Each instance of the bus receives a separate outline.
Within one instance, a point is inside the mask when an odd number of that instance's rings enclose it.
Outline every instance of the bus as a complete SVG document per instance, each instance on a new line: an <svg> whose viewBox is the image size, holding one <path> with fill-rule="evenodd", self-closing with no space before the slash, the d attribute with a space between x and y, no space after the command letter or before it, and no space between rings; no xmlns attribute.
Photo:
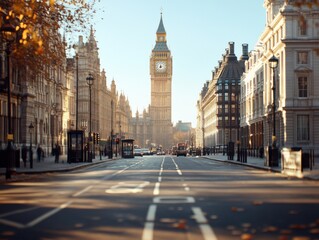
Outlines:
<svg viewBox="0 0 319 240"><path fill-rule="evenodd" d="M187 155L187 148L186 143L179 143L177 144L176 153L177 157L181 155L186 157Z"/></svg>

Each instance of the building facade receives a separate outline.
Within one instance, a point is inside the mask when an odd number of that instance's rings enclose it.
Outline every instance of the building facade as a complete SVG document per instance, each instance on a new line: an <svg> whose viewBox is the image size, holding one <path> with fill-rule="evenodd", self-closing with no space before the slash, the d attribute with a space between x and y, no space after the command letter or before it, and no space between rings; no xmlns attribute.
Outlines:
<svg viewBox="0 0 319 240"><path fill-rule="evenodd" d="M166 33L161 16L160 22L156 34L156 43L152 51L150 62L151 88L151 96L150 113L152 124L152 142L162 146L165 150L172 146L172 78L172 70L173 70L171 53L167 46Z"/></svg>
<svg viewBox="0 0 319 240"><path fill-rule="evenodd" d="M237 142L239 135L239 107L240 79L244 69L244 62L248 57L248 48L247 44L243 44L242 49L242 56L238 61L234 51L235 43L230 41L229 46L223 55L218 65L212 73L212 80L206 82L203 86L197 106L199 110L197 121L198 120L196 133L201 135L202 140L198 139L198 147L214 147L220 145L226 145L229 141Z"/></svg>
<svg viewBox="0 0 319 240"><path fill-rule="evenodd" d="M319 134L315 127L318 123L319 97L319 87L318 83L319 75L319 56L318 52L319 40L319 6L314 4L295 5L293 1L267 0L263 2L266 10L266 21L267 25L260 37L260 42L246 63L246 70L242 82L242 112L241 125L245 142L253 146L264 146L264 153L268 155L267 146L272 145L273 131L275 129L276 144L279 149L286 147L301 147L305 150L313 150L318 155ZM269 65L269 59L273 56L279 59L278 66L274 72ZM275 103L275 125L274 127L272 104Z"/></svg>

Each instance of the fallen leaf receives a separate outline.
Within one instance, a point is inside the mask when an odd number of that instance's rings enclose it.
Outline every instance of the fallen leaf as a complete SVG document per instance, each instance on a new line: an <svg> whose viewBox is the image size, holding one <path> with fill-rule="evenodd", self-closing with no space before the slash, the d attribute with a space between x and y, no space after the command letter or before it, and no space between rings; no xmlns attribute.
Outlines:
<svg viewBox="0 0 319 240"><path fill-rule="evenodd" d="M252 240L253 238L254 237L250 234L244 233L246 234L242 234L241 236L241 240Z"/></svg>
<svg viewBox="0 0 319 240"><path fill-rule="evenodd" d="M312 234L319 234L319 228L313 228L315 229L311 229L310 232Z"/></svg>
<svg viewBox="0 0 319 240"><path fill-rule="evenodd" d="M293 229L301 229L299 230L304 229L307 227L303 224L294 224L290 225L290 228Z"/></svg>
<svg viewBox="0 0 319 240"><path fill-rule="evenodd" d="M305 236L295 236L297 237L293 237L292 240L310 240L310 238Z"/></svg>
<svg viewBox="0 0 319 240"><path fill-rule="evenodd" d="M264 203L261 201L253 201L252 204L256 206L262 205Z"/></svg>

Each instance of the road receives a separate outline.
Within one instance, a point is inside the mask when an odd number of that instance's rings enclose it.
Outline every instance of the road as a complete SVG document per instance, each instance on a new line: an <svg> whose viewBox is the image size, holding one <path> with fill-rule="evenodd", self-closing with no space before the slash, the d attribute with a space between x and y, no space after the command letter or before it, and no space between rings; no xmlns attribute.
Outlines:
<svg viewBox="0 0 319 240"><path fill-rule="evenodd" d="M105 163L68 173L38 175L28 181L12 183L0 186L0 239L34 239L106 239L111 240L128 239L153 240L166 239L212 240L253 239L294 239L319 239L319 194L318 181L288 179L279 174L271 173L246 167L218 162L203 158L167 156L145 156L132 159L122 159Z"/></svg>

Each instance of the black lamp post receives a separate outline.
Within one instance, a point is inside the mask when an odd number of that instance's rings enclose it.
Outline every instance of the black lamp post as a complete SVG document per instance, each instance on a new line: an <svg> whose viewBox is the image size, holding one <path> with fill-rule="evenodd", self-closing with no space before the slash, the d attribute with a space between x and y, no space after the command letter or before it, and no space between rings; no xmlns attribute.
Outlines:
<svg viewBox="0 0 319 240"><path fill-rule="evenodd" d="M276 84L275 80L276 80L275 76L275 72L278 66L278 61L280 60L274 56L272 56L269 60L269 65L270 67L273 71L273 84L272 88L273 94L273 103L272 107L273 121L273 133L272 137L271 156L270 161L268 161L270 167L271 166L278 166L278 149L276 145L276 119L275 115L276 107Z"/></svg>
<svg viewBox="0 0 319 240"><path fill-rule="evenodd" d="M31 122L29 126L28 125L30 136L30 145L29 152L30 168L33 168L33 158L32 143L32 132L33 134L34 126L32 122Z"/></svg>
<svg viewBox="0 0 319 240"><path fill-rule="evenodd" d="M6 47L7 63L7 76L6 80L7 96L7 103L8 123L7 144L7 155L6 174L6 179L12 178L11 177L11 168L12 163L14 160L13 140L14 139L12 130L11 117L11 89L10 68L10 61L11 47L11 43L13 43L15 39L16 31L15 26L10 23L9 19L5 18L4 22L0 29L3 35L3 37L7 43Z"/></svg>
<svg viewBox="0 0 319 240"><path fill-rule="evenodd" d="M93 83L94 79L92 74L90 72L87 78L86 78L88 86L89 86L89 106L90 104L89 111L89 125L90 123L89 132L89 138L88 153L89 153L88 157L88 161L91 162L92 162L92 129L92 103L91 94L91 90Z"/></svg>

